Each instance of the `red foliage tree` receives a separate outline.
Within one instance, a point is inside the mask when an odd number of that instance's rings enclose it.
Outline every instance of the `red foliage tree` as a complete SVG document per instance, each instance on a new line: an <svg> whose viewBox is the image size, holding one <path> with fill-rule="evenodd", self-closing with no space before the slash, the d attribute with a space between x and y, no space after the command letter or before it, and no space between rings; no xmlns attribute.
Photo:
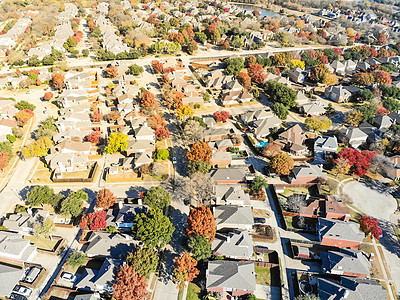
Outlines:
<svg viewBox="0 0 400 300"><path fill-rule="evenodd" d="M367 234L371 234L371 237L375 238L378 240L379 240L382 234L382 230L378 225L378 220L374 218L366 216L364 216L360 218L360 230Z"/></svg>
<svg viewBox="0 0 400 300"><path fill-rule="evenodd" d="M198 162L210 162L212 155L212 151L208 143L204 142L197 142L192 145L191 149L187 154L187 156L188 160Z"/></svg>
<svg viewBox="0 0 400 300"><path fill-rule="evenodd" d="M379 106L377 111L376 114L377 115L388 115L389 113L389 111L385 108L381 106Z"/></svg>
<svg viewBox="0 0 400 300"><path fill-rule="evenodd" d="M157 108L158 106L157 100L155 98L154 94L149 91L146 90L142 95L141 102L141 106L145 108Z"/></svg>
<svg viewBox="0 0 400 300"><path fill-rule="evenodd" d="M333 49L335 54L338 55L342 55L343 54L343 50L339 48L335 48Z"/></svg>
<svg viewBox="0 0 400 300"><path fill-rule="evenodd" d="M248 74L244 72L240 72L237 77L238 80L241 85L247 89L249 89L251 86L251 78Z"/></svg>
<svg viewBox="0 0 400 300"><path fill-rule="evenodd" d="M60 73L55 73L57 74L54 74L52 79L53 85L55 88L61 91L64 87L65 83L64 85L65 76L64 75Z"/></svg>
<svg viewBox="0 0 400 300"><path fill-rule="evenodd" d="M103 120L103 113L98 109L94 111L91 115L91 121L94 122L101 122L99 121Z"/></svg>
<svg viewBox="0 0 400 300"><path fill-rule="evenodd" d="M375 81L380 84L383 85L390 85L392 83L392 79L390 73L386 72L387 71L383 71L379 70L381 71L376 71L374 74Z"/></svg>
<svg viewBox="0 0 400 300"><path fill-rule="evenodd" d="M90 230L97 231L101 229L103 229L107 227L106 217L108 212L104 211L97 211L83 216L80 222L80 228L86 230Z"/></svg>
<svg viewBox="0 0 400 300"><path fill-rule="evenodd" d="M252 80L257 83L260 84L264 82L267 76L264 71L263 67L260 64L256 63L252 63L254 64L250 64L248 69L248 73Z"/></svg>
<svg viewBox="0 0 400 300"><path fill-rule="evenodd" d="M7 167L8 165L9 157L9 153L5 151L0 151L0 168L3 172L3 169Z"/></svg>
<svg viewBox="0 0 400 300"><path fill-rule="evenodd" d="M100 131L93 131L93 132L86 136L85 139L86 141L96 144L98 144L100 140L101 135Z"/></svg>
<svg viewBox="0 0 400 300"><path fill-rule="evenodd" d="M163 72L165 74L171 73L175 72L175 68L171 67L168 67L164 69Z"/></svg>
<svg viewBox="0 0 400 300"><path fill-rule="evenodd" d="M113 293L113 298L120 300L142 300L147 297L148 293L147 288L147 283L145 277L137 273L134 268L128 265L123 265L120 270L117 277L117 283L113 287L114 292Z"/></svg>
<svg viewBox="0 0 400 300"><path fill-rule="evenodd" d="M113 78L117 76L118 76L118 71L117 67L113 66L111 66L105 69L106 75L109 78Z"/></svg>
<svg viewBox="0 0 400 300"><path fill-rule="evenodd" d="M157 127L155 130L155 135L157 140L159 141L165 139L169 137L169 133L170 134L168 129L164 127Z"/></svg>
<svg viewBox="0 0 400 300"><path fill-rule="evenodd" d="M163 64L161 63L157 60L153 60L151 63L154 71L157 73L163 73Z"/></svg>
<svg viewBox="0 0 400 300"><path fill-rule="evenodd" d="M112 206L113 206L117 199L112 192L108 189L105 188L100 190L99 191L96 197L97 203L96 201L96 206L101 208L105 210L107 210Z"/></svg>
<svg viewBox="0 0 400 300"><path fill-rule="evenodd" d="M165 127L167 124L166 120L161 115L157 114L150 117L149 117L147 122L150 128L151 127L153 129L160 127Z"/></svg>
<svg viewBox="0 0 400 300"><path fill-rule="evenodd" d="M319 61L323 64L328 64L329 62L329 60L327 56L325 55L320 55L319 57Z"/></svg>
<svg viewBox="0 0 400 300"><path fill-rule="evenodd" d="M374 158L377 154L377 152L373 151L364 150L360 152L356 149L352 148L343 148L338 154L338 159L334 161L337 163L339 158L347 161L350 166L353 173L359 176L364 176L369 167L369 164L372 158Z"/></svg>
<svg viewBox="0 0 400 300"><path fill-rule="evenodd" d="M219 122L226 122L226 121L230 116L229 112L227 111L216 111L213 115L216 121Z"/></svg>
<svg viewBox="0 0 400 300"><path fill-rule="evenodd" d="M187 220L188 226L186 230L188 236L196 235L197 234L205 236L213 243L215 237L216 231L216 227L215 220L210 208L203 206L191 209L189 216Z"/></svg>
<svg viewBox="0 0 400 300"><path fill-rule="evenodd" d="M48 101L54 97L52 96L54 96L52 92L46 92L44 95L44 100L47 100Z"/></svg>

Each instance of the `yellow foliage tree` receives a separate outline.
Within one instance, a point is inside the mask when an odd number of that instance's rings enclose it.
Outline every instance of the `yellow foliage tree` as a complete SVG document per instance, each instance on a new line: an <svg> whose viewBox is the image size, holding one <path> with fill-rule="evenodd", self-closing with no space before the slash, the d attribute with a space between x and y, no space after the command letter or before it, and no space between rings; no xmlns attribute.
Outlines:
<svg viewBox="0 0 400 300"><path fill-rule="evenodd" d="M348 37L354 37L355 36L355 32L353 28L349 27L348 29L347 27L347 33Z"/></svg>
<svg viewBox="0 0 400 300"><path fill-rule="evenodd" d="M320 117L310 117L305 120L305 125L312 130L318 132L322 130L326 130L330 128L332 126L332 122L328 117L324 116Z"/></svg>
<svg viewBox="0 0 400 300"><path fill-rule="evenodd" d="M297 67L301 68L302 70L305 66L305 62L301 61L302 60L293 59L288 63L290 63L290 67L293 69Z"/></svg>
<svg viewBox="0 0 400 300"><path fill-rule="evenodd" d="M194 112L194 111L190 106L186 105L175 110L175 114L176 113L179 120L193 116Z"/></svg>
<svg viewBox="0 0 400 300"><path fill-rule="evenodd" d="M338 79L336 75L329 73L325 73L322 80L322 83L326 85L334 85L338 83Z"/></svg>

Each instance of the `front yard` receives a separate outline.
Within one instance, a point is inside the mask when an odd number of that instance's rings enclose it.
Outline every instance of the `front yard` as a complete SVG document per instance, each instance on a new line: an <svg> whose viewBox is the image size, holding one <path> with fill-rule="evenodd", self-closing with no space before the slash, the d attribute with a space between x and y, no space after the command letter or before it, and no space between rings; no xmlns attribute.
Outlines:
<svg viewBox="0 0 400 300"><path fill-rule="evenodd" d="M25 239L29 240L39 248L37 249L44 249L42 250L52 251L55 247L59 241L58 239L53 239L53 240L45 238L37 238L33 236L24 236L24 240Z"/></svg>

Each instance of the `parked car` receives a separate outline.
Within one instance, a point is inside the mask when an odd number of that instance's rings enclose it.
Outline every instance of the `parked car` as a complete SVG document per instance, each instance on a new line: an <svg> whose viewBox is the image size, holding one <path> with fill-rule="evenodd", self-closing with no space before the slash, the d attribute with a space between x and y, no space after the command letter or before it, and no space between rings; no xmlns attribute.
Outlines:
<svg viewBox="0 0 400 300"><path fill-rule="evenodd" d="M254 223L260 223L265 224L266 223L266 219L264 218L254 218Z"/></svg>
<svg viewBox="0 0 400 300"><path fill-rule="evenodd" d="M13 290L13 293L28 297L31 295L32 291L31 289L24 286L18 285L16 285Z"/></svg>
<svg viewBox="0 0 400 300"><path fill-rule="evenodd" d="M118 162L116 163L112 163L109 165L113 167L114 166L120 166L120 163Z"/></svg>
<svg viewBox="0 0 400 300"><path fill-rule="evenodd" d="M173 157L173 163L175 164L177 161L176 157Z"/></svg>
<svg viewBox="0 0 400 300"><path fill-rule="evenodd" d="M64 280L71 282L75 282L77 278L78 277L73 274L68 272L64 272L61 277Z"/></svg>
<svg viewBox="0 0 400 300"><path fill-rule="evenodd" d="M27 297L17 294L13 293L10 295L10 299L17 300L27 300Z"/></svg>

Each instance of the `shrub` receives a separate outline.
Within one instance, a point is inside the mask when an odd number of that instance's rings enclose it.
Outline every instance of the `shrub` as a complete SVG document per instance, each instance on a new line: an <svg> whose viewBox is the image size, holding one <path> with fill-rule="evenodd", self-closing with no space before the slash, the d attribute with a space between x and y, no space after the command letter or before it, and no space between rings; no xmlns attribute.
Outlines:
<svg viewBox="0 0 400 300"><path fill-rule="evenodd" d="M12 135L8 135L10 134L6 135L6 138L12 143L14 143L16 141L16 137Z"/></svg>

